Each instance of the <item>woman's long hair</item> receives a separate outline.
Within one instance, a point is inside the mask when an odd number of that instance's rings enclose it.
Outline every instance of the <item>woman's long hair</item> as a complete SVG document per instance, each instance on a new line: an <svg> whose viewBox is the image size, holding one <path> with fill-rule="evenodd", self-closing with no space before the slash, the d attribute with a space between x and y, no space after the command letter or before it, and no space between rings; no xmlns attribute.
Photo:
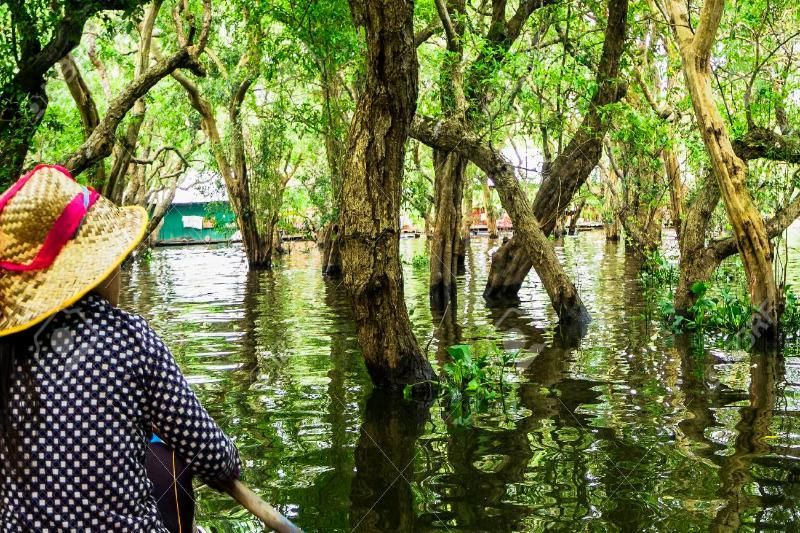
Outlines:
<svg viewBox="0 0 800 533"><path fill-rule="evenodd" d="M7 438L8 434L10 403L10 395L11 375L16 365L16 358L19 351L19 346L15 338L11 337L0 338L0 441L5 442Z"/></svg>
<svg viewBox="0 0 800 533"><path fill-rule="evenodd" d="M19 361L26 356L29 339L27 334L23 333L0 338L0 449L5 452L6 463L17 464L21 456L21 451L18 445L17 435L12 421L11 412L12 408L11 401L11 385L16 378L15 373ZM19 376L30 383L31 377L26 371L24 376Z"/></svg>

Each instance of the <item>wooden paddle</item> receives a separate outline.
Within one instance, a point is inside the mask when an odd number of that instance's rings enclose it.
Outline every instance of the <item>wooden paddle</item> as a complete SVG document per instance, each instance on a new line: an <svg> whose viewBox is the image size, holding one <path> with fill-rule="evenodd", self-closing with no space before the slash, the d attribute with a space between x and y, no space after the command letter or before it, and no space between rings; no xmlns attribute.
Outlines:
<svg viewBox="0 0 800 533"><path fill-rule="evenodd" d="M302 533L302 530L295 525L271 506L268 504L249 488L240 481L234 480L223 486L224 490L243 507L260 520L268 527L279 533Z"/></svg>

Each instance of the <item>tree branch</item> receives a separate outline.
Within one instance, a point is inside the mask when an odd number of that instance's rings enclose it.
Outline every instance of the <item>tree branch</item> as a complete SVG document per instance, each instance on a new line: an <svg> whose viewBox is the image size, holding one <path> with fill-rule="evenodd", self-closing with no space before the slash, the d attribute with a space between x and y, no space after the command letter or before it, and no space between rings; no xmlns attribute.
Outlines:
<svg viewBox="0 0 800 533"><path fill-rule="evenodd" d="M441 27L441 22L437 20L433 21L424 28L415 34L414 41L415 46L419 47L429 39L435 34L436 34Z"/></svg>
<svg viewBox="0 0 800 533"><path fill-rule="evenodd" d="M702 65L707 65L709 61L711 49L715 40L717 31L719 27L724 9L724 0L706 0L701 11L699 23L693 41L693 46L698 58Z"/></svg>
<svg viewBox="0 0 800 533"><path fill-rule="evenodd" d="M794 164L800 164L800 139L792 136L782 135L762 127L754 127L741 137L732 141L733 148L737 156L745 161L757 159L763 159Z"/></svg>
<svg viewBox="0 0 800 533"><path fill-rule="evenodd" d="M154 64L141 76L135 80L120 94L110 104L106 114L90 136L76 152L68 157L62 164L76 176L97 162L110 155L114 144L114 136L117 128L122 120L138 99L145 95L156 83L176 69L187 65L190 61L190 55L185 47L171 56L161 60Z"/></svg>
<svg viewBox="0 0 800 533"><path fill-rule="evenodd" d="M84 139L87 139L100 122L99 114L96 105L89 88L81 74L78 66L71 54L68 54L58 62L61 74L75 102L79 112L84 129Z"/></svg>
<svg viewBox="0 0 800 533"><path fill-rule="evenodd" d="M162 79L179 68L189 68L194 72L203 74L204 72L199 62L199 56L204 50L211 22L210 0L203 0L204 15L201 36L197 44L193 44L191 36L181 41L187 44L169 57L160 59L154 64L150 66L118 95L110 103L106 114L90 136L77 151L66 159L63 163L75 176L112 153L117 127L137 101Z"/></svg>
<svg viewBox="0 0 800 533"><path fill-rule="evenodd" d="M771 239L778 237L800 216L800 193L792 201L781 209L771 218L765 221L768 237ZM715 255L719 261L737 253L737 245L734 237L717 240L712 242L709 247L713 249Z"/></svg>
<svg viewBox="0 0 800 533"><path fill-rule="evenodd" d="M449 12L444 0L435 0L437 10L440 20L445 31L446 38L448 43L448 49L454 50L459 48L459 36L455 29L451 20Z"/></svg>

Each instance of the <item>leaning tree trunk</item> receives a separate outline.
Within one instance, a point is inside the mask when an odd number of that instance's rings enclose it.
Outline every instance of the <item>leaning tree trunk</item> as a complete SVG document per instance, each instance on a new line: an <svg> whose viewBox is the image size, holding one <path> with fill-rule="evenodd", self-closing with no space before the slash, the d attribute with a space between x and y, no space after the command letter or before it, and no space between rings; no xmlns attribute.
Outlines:
<svg viewBox="0 0 800 533"><path fill-rule="evenodd" d="M673 29L679 42L686 85L691 97L697 121L733 231L746 273L752 303L760 309L754 327L754 333L766 340L777 338L780 297L773 270L772 251L766 226L746 186L747 167L734 151L724 122L714 101L710 80L711 74L710 55L724 7L724 0L707 0L702 10L696 33L691 32L686 5L677 0L668 0L667 7Z"/></svg>
<svg viewBox="0 0 800 533"><path fill-rule="evenodd" d="M433 235L431 239L429 292L431 306L435 309L443 310L455 295L456 289L456 277L458 270L461 233L462 205L467 159L458 153L439 150L434 150L435 184L435 210L436 214Z"/></svg>
<svg viewBox="0 0 800 533"><path fill-rule="evenodd" d="M529 200L517 178L514 166L500 153L490 146L483 145L475 135L465 131L462 124L419 117L414 121L413 136L428 145L460 152L483 171L495 184L502 204L514 223L522 253L531 259L562 324L566 326L578 325L583 327L589 320L589 316L574 286L557 258L552 244L543 233Z"/></svg>
<svg viewBox="0 0 800 533"><path fill-rule="evenodd" d="M114 159L108 179L102 182L102 191L105 196L115 202L120 204L125 188L125 183L131 162L136 152L139 136L148 109L144 99L140 98L136 102L133 107L125 134L121 136L113 151ZM151 61L151 48L154 25L163 2L163 0L154 0L146 12L145 17L140 27L140 38L138 56L135 71L136 78L140 76L145 72ZM103 167L103 171L98 173L98 177L105 177L105 171ZM100 165L104 167L102 161Z"/></svg>
<svg viewBox="0 0 800 533"><path fill-rule="evenodd" d="M722 261L738 252L735 237L730 237L707 241L710 219L720 199L720 193L715 180L712 176L708 176L699 192L688 208L681 228L680 249L680 275L675 297L675 307L677 313L687 316L690 308L696 301L696 296L691 291L692 285L699 281L707 281ZM782 234L800 215L800 193L775 214L766 224L769 238L774 238Z"/></svg>
<svg viewBox="0 0 800 533"><path fill-rule="evenodd" d="M598 162L602 153L602 142L610 123L603 108L607 105L618 101L625 94L625 86L618 81L620 60L624 48L628 0L609 0L609 16L601 58L596 74L598 88L591 101L587 113L578 130L566 148L556 159L546 174L533 204L534 214L540 222L545 235L550 235L554 230L556 224L578 189L583 185ZM483 296L490 302L503 302L517 299L517 292L533 265L532 261L519 251L521 247L515 235L493 255L489 278ZM508 265L507 260L515 261Z"/></svg>
<svg viewBox="0 0 800 533"><path fill-rule="evenodd" d="M84 79L71 53L67 55L58 62L63 78L72 96L80 115L82 124L84 128L84 140L88 139L92 132L99 124L101 119L95 102L90 90ZM96 167L94 179L89 181L97 190L102 191L102 187L106 182L105 163L100 161Z"/></svg>
<svg viewBox="0 0 800 533"><path fill-rule="evenodd" d="M416 108L418 71L413 25L414 2L410 0L351 0L350 5L355 25L364 29L367 53L364 91L360 97L350 126L347 156L345 161L341 219L343 238L341 247L345 284L351 296L358 339L373 383L379 388L400 388L405 385L436 379L433 369L418 344L412 329L404 298L403 276L399 251L401 194L406 140Z"/></svg>
<svg viewBox="0 0 800 533"><path fill-rule="evenodd" d="M589 315L580 298L576 288L563 268L557 257L553 246L542 230L525 193L517 180L513 167L506 161L500 162L487 171L495 183L503 205L514 222L515 230L526 256L532 260L535 269L549 295L553 307L558 315L561 325L568 327L585 325L589 320Z"/></svg>

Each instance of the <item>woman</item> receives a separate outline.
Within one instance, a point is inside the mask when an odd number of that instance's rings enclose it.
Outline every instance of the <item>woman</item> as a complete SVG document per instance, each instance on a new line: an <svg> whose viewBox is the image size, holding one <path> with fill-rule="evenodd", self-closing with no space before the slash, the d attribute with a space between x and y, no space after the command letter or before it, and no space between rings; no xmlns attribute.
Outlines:
<svg viewBox="0 0 800 533"><path fill-rule="evenodd" d="M0 531L168 531L159 516L157 499L181 497L170 490L154 497L146 471L148 447L153 432L187 464L189 470L213 487L239 477L240 463L235 447L199 403L166 346L142 319L116 308L119 289L118 267L144 237L148 215L139 207L118 208L92 190L82 187L61 167L39 165L0 197ZM191 531L191 524L180 524L182 531Z"/></svg>

